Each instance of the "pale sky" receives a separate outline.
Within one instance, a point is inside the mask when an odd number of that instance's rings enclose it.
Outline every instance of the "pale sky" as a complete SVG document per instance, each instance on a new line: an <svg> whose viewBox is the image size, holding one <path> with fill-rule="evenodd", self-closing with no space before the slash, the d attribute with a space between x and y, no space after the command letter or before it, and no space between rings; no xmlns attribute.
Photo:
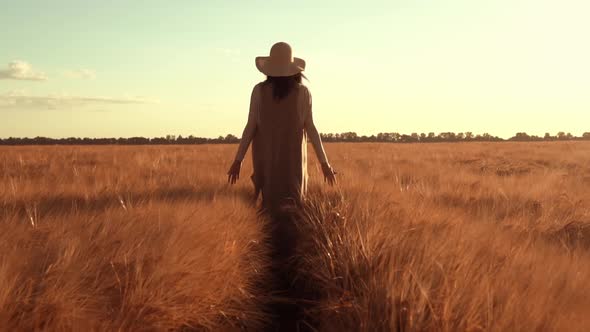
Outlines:
<svg viewBox="0 0 590 332"><path fill-rule="evenodd" d="M254 57L267 54L274 41L290 42L296 54L307 61L308 85L313 95L315 122L321 132L355 131L360 134L465 131L510 137L520 130L539 135L564 131L579 135L590 129L590 0L506 0L272 1L128 1L0 0L0 136L98 137L163 136L167 134L213 137L230 133L240 136L246 122L251 88L265 77L255 69Z"/></svg>

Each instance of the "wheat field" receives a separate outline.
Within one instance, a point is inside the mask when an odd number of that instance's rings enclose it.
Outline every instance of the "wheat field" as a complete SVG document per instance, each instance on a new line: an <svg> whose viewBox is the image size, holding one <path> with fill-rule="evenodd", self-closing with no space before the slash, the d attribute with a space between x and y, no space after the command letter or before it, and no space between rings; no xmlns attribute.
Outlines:
<svg viewBox="0 0 590 332"><path fill-rule="evenodd" d="M324 187L316 161L310 160L310 192L297 221L298 246L292 276L305 302L306 328L324 331L585 331L590 330L590 143L582 142L502 143L410 144L338 143L325 145L329 158L338 172L338 185L333 188ZM251 165L247 159L237 186L227 186L225 173L235 152L236 145L200 145L190 146L96 146L0 147L0 326L1 330L102 331L159 331L163 330L260 331L276 320L269 309L273 300L268 220L257 212L250 181Z"/></svg>

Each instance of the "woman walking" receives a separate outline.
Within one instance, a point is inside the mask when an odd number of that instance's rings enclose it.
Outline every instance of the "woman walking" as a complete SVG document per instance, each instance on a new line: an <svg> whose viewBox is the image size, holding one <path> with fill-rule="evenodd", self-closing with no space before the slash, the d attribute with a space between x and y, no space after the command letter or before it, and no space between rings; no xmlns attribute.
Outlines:
<svg viewBox="0 0 590 332"><path fill-rule="evenodd" d="M257 197L261 191L263 200L263 208L272 214L293 203L298 203L307 191L307 137L308 135L321 164L325 180L330 184L335 184L335 173L329 163L318 132L313 122L311 93L302 83L305 60L293 57L291 48L287 43L279 42L272 46L269 57L256 57L256 67L268 78L255 86L252 93L248 120L235 159L228 173L228 180L232 185L238 180L243 159L251 142L254 173L252 177Z"/></svg>
<svg viewBox="0 0 590 332"><path fill-rule="evenodd" d="M275 296L283 299L273 304L272 308L277 318L268 331L304 331L310 322L304 323L302 307L306 302L292 284L293 276L291 269L290 260L294 256L298 235L296 224L297 215L296 211L307 190L307 136L309 136L322 168L325 179L329 184L335 184L335 173L329 163L318 132L313 121L311 95L307 87L301 84L306 61L293 57L291 48L288 44L281 42L272 46L269 57L256 57L256 66L268 78L255 86L252 93L248 120L234 161L228 172L228 180L232 185L238 180L242 161L251 142L254 173L252 179L255 188L256 198L262 192L262 211L269 213L272 251L272 270L275 281Z"/></svg>

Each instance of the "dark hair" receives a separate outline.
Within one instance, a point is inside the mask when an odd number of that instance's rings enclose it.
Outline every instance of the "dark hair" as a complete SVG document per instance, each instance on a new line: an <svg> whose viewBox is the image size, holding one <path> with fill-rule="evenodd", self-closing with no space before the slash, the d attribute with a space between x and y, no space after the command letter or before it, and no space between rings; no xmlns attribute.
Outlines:
<svg viewBox="0 0 590 332"><path fill-rule="evenodd" d="M265 84L271 84L273 91L273 98L279 100L285 98L296 86L302 82L302 78L307 78L301 73L291 76L283 77L279 77L267 76L267 79L265 80Z"/></svg>

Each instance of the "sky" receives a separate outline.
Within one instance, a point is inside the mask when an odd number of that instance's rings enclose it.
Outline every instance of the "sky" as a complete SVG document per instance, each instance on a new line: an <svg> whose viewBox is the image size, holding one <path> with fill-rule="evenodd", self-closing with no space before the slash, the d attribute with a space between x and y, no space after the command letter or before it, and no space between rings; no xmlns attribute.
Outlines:
<svg viewBox="0 0 590 332"><path fill-rule="evenodd" d="M118 137L175 135L209 137L230 134L240 136L247 119L250 94L254 85L265 78L254 66L255 56L266 55L274 42L290 42L295 56L305 58L307 83L313 96L314 119L320 133L353 131L368 135L383 132L485 132L507 138L520 131L540 135L562 131L578 135L590 131L590 1L580 0L412 0L366 1L325 0L275 1L218 0L214 1L130 1L0 0L0 137Z"/></svg>

